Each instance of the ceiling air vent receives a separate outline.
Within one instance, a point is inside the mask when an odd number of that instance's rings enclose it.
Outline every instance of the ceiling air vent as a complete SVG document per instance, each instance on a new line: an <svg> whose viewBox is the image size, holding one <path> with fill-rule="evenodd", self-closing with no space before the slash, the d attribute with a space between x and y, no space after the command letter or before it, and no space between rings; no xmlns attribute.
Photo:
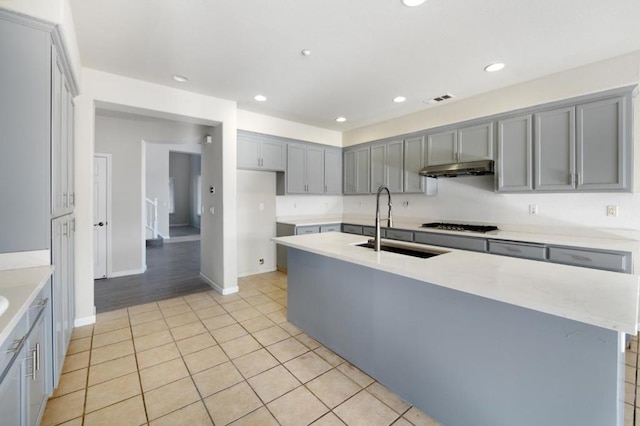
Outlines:
<svg viewBox="0 0 640 426"><path fill-rule="evenodd" d="M449 100L455 97L453 94L447 93L448 94L441 95L425 101L423 102L429 104L438 103Z"/></svg>

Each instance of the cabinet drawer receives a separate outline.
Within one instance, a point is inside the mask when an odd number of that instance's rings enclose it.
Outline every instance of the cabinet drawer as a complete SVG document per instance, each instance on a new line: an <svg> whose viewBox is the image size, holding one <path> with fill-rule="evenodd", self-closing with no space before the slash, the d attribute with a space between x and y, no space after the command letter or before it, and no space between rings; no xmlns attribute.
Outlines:
<svg viewBox="0 0 640 426"><path fill-rule="evenodd" d="M296 235L313 234L319 233L320 232L320 228L317 224L313 226L306 226L296 227Z"/></svg>
<svg viewBox="0 0 640 426"><path fill-rule="evenodd" d="M20 351L26 340L27 330L27 321L26 316L23 316L13 330L7 337L5 341L0 344L0 382L5 374L5 373L11 362L16 355Z"/></svg>
<svg viewBox="0 0 640 426"><path fill-rule="evenodd" d="M487 243L485 239L481 238L466 237L451 235L415 232L415 242L432 245L448 247L459 249L484 252L487 250Z"/></svg>
<svg viewBox="0 0 640 426"><path fill-rule="evenodd" d="M363 226L362 234L366 236L376 237L375 236L375 227L373 226ZM380 232L381 234L381 238L385 238L385 229L381 228Z"/></svg>
<svg viewBox="0 0 640 426"><path fill-rule="evenodd" d="M549 260L552 262L570 265L620 272L631 273L631 255L627 252L605 251L599 251L585 250L562 247L549 247Z"/></svg>
<svg viewBox="0 0 640 426"><path fill-rule="evenodd" d="M51 285L49 281L43 288L38 295L31 304L27 312L27 325L29 331L32 328L39 316L40 312L42 312L51 301Z"/></svg>
<svg viewBox="0 0 640 426"><path fill-rule="evenodd" d="M404 241L413 242L414 238L413 232L409 231L399 230L386 228L385 233L385 238L390 239Z"/></svg>
<svg viewBox="0 0 640 426"><path fill-rule="evenodd" d="M488 251L491 253L508 256L544 261L547 257L547 248L545 245L503 241L489 240L488 243Z"/></svg>
<svg viewBox="0 0 640 426"><path fill-rule="evenodd" d="M321 225L320 227L320 231L321 233L330 232L340 232L341 230L341 225L339 224L330 224L326 225Z"/></svg>
<svg viewBox="0 0 640 426"><path fill-rule="evenodd" d="M359 225L357 225L343 224L342 229L343 232L346 233L361 235L363 234L363 227Z"/></svg>

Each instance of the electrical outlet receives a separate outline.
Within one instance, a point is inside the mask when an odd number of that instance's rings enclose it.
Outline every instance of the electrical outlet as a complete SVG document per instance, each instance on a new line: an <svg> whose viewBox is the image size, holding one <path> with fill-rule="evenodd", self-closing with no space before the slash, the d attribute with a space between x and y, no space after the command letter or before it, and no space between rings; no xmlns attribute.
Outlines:
<svg viewBox="0 0 640 426"><path fill-rule="evenodd" d="M215 194L216 191L215 186L210 186L210 192L211 194Z"/></svg>
<svg viewBox="0 0 640 426"><path fill-rule="evenodd" d="M608 205L607 208L607 216L615 217L618 216L618 206L616 205Z"/></svg>
<svg viewBox="0 0 640 426"><path fill-rule="evenodd" d="M533 204L531 205L529 205L529 214L532 215L537 215L538 213L538 206Z"/></svg>
<svg viewBox="0 0 640 426"><path fill-rule="evenodd" d="M259 259L259 264L262 265L264 264L264 259L262 258Z"/></svg>

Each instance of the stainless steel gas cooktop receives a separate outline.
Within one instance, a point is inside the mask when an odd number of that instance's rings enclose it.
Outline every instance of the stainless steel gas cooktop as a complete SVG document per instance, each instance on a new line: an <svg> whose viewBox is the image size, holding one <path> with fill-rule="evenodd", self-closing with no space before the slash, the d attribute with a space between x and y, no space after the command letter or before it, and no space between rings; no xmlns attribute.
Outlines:
<svg viewBox="0 0 640 426"><path fill-rule="evenodd" d="M484 233L492 231L498 230L498 226L492 226L472 225L464 224L442 223L426 223L421 225L424 228L432 228L445 230L460 231L475 232Z"/></svg>

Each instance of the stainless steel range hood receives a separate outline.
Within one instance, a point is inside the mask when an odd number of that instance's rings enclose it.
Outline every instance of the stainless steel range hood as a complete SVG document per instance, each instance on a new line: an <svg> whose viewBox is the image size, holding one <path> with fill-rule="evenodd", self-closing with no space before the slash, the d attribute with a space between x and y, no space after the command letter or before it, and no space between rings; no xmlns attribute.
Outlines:
<svg viewBox="0 0 640 426"><path fill-rule="evenodd" d="M454 177L468 175L479 175L494 174L494 160L479 160L479 161L445 164L427 166L420 170L419 174L422 176L435 177Z"/></svg>

